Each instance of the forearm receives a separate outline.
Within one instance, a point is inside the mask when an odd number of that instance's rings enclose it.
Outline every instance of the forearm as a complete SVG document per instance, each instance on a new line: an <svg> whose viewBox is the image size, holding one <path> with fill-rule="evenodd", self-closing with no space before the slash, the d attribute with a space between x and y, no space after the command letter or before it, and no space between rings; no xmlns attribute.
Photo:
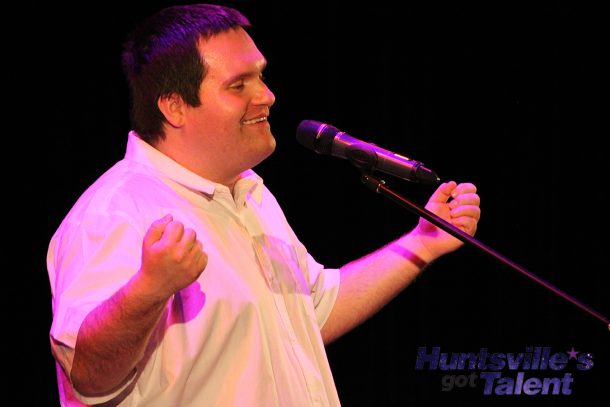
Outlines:
<svg viewBox="0 0 610 407"><path fill-rule="evenodd" d="M94 309L84 320L78 334L71 374L72 383L80 393L90 396L99 395L112 391L124 383L133 373L136 365L143 355L150 337L164 309L167 299L154 297L141 279L134 278L107 300Z"/></svg>
<svg viewBox="0 0 610 407"><path fill-rule="evenodd" d="M365 257L352 262L341 268L341 281L337 298L331 313L321 332L325 343L329 343L355 327L373 315L413 281L432 258L414 236L406 235Z"/></svg>
<svg viewBox="0 0 610 407"><path fill-rule="evenodd" d="M330 315L321 332L325 343L330 342L358 325L376 312L413 281L425 266L435 259L460 247L464 243L421 218L417 226L407 235L364 258L348 264L341 269L341 281L338 295ZM440 185L432 195L425 208L439 216L470 235L474 235L480 215L479 198L474 185L469 183L457 184L451 181Z"/></svg>

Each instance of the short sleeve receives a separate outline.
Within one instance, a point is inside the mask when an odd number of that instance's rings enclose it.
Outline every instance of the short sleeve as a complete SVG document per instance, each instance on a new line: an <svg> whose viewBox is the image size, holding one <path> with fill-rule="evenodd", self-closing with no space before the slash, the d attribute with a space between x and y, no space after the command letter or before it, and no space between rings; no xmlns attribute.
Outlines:
<svg viewBox="0 0 610 407"><path fill-rule="evenodd" d="M313 303L318 324L321 329L325 324L334 306L338 293L340 282L340 269L327 269L315 261L311 255L307 253L307 266L309 279L311 283L311 296Z"/></svg>
<svg viewBox="0 0 610 407"><path fill-rule="evenodd" d="M54 237L50 247L47 260L53 293L53 320L50 334L55 340L73 348L76 342L76 337L82 321L95 307L112 295L136 273L140 266L143 234L119 213L111 214L87 214L83 219L72 225L67 225L64 232Z"/></svg>
<svg viewBox="0 0 610 407"><path fill-rule="evenodd" d="M53 318L50 331L51 347L57 361L63 369L64 379L68 380L71 370L77 336L82 322L93 309L110 297L130 279L140 267L143 232L136 227L121 213L87 213L77 221L68 218L51 240L47 257L47 263L53 300ZM87 403L100 403L111 399L122 391L122 388L113 394L91 398L74 393L78 399Z"/></svg>

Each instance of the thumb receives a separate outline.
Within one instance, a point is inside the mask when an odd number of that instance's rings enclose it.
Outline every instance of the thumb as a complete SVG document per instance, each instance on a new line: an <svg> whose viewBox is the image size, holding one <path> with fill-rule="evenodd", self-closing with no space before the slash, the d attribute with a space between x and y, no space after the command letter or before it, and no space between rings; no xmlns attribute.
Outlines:
<svg viewBox="0 0 610 407"><path fill-rule="evenodd" d="M165 228L173 219L172 214L167 214L162 218L155 220L151 225L145 235L144 240L144 244L148 246L160 240L163 235Z"/></svg>
<svg viewBox="0 0 610 407"><path fill-rule="evenodd" d="M435 203L446 203L451 196L451 194L456 187L457 183L453 181L449 181L441 184L430 197L428 201L430 203L434 202Z"/></svg>

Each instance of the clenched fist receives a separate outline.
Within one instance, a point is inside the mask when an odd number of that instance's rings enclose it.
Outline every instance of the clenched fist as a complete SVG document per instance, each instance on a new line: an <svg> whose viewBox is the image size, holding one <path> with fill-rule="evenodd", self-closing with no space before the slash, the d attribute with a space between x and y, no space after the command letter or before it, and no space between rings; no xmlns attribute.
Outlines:
<svg viewBox="0 0 610 407"><path fill-rule="evenodd" d="M162 298L166 298L195 281L206 267L208 260L207 254L204 252L202 243L198 240L194 229L186 228L180 221L174 221L170 214L152 223L143 240L142 253L141 277L147 281L151 291Z"/></svg>
<svg viewBox="0 0 610 407"><path fill-rule="evenodd" d="M480 200L476 186L470 183L458 183L451 181L440 185L429 199L426 208L451 224L470 235L474 235L481 215ZM461 241L428 222L421 217L418 224L412 232L413 236L417 237L426 250L421 257L428 262L463 245Z"/></svg>

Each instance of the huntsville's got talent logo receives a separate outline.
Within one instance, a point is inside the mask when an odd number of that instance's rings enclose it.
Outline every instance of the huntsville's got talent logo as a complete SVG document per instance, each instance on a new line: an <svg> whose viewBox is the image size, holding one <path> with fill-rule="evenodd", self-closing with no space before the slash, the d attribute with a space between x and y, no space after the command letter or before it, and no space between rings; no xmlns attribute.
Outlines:
<svg viewBox="0 0 610 407"><path fill-rule="evenodd" d="M468 370L470 374L447 374L441 378L441 391L451 391L456 387L460 388L468 386L473 388L482 383L484 395L539 395L571 395L574 378L571 372L562 372L570 365L581 371L587 371L593 368L593 363L594 356L590 353L575 351L573 347L570 351L558 352L552 352L550 347L525 347L525 352L513 353L488 352L488 348L481 348L478 353L441 352L441 347L432 347L429 352L428 347L418 347L415 370L437 370L445 371Z"/></svg>

